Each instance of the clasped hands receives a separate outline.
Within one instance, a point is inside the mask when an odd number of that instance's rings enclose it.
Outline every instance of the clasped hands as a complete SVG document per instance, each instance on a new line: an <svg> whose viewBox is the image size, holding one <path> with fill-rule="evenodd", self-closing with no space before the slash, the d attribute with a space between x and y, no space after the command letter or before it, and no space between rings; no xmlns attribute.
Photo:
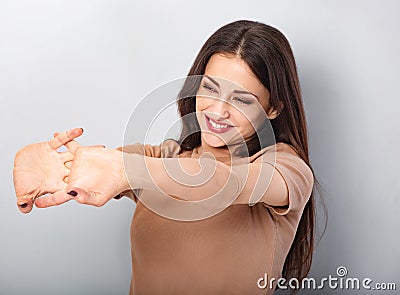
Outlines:
<svg viewBox="0 0 400 295"><path fill-rule="evenodd" d="M56 133L53 138L46 142L37 143L26 146L17 152L14 162L13 178L18 207L21 212L28 213L32 210L33 206L43 208L62 204L73 199L82 204L97 206L102 206L111 199L129 188L129 184L125 175L122 152L102 146L81 146L74 139L82 135L84 129L76 128L60 134ZM68 150L59 153L58 149L64 145Z"/></svg>

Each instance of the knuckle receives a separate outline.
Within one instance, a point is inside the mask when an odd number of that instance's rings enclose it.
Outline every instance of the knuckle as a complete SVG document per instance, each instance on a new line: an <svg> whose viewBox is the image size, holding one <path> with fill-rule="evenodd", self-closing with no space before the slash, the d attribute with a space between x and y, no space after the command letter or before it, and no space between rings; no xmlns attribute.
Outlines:
<svg viewBox="0 0 400 295"><path fill-rule="evenodd" d="M84 151L83 151L82 147L77 147L77 149L75 151L75 157L78 158L83 156Z"/></svg>
<svg viewBox="0 0 400 295"><path fill-rule="evenodd" d="M87 152L88 150L88 148L84 146L78 146L76 149L76 154L82 154Z"/></svg>
<svg viewBox="0 0 400 295"><path fill-rule="evenodd" d="M87 204L87 199L85 198L79 197L79 196L75 198L76 201L81 204Z"/></svg>

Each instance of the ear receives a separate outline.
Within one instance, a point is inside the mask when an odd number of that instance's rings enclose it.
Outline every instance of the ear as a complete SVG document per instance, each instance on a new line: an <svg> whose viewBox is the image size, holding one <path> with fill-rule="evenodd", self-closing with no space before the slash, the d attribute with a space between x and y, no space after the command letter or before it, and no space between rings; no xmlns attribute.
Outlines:
<svg viewBox="0 0 400 295"><path fill-rule="evenodd" d="M275 108L272 106L270 106L269 111L268 110L267 116L269 120L272 120L279 116L279 115L283 109L283 107L284 107L282 102L279 102L279 108Z"/></svg>

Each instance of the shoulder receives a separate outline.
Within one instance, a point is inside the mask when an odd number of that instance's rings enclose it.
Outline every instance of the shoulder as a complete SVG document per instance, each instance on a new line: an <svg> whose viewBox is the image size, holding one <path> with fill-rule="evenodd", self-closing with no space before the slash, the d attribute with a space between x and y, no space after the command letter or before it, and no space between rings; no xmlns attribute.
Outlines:
<svg viewBox="0 0 400 295"><path fill-rule="evenodd" d="M300 155L298 153L295 148L291 145L283 142L279 142L277 143L269 146L262 149L250 157L250 162L262 162L267 159L270 160L274 158L283 157L281 156L292 157L297 157L301 159Z"/></svg>
<svg viewBox="0 0 400 295"><path fill-rule="evenodd" d="M272 146L266 148L260 151L257 156L254 160L256 162L266 162L273 163L277 167L285 167L288 172L299 173L303 175L310 180L314 179L313 178L312 170L305 160L303 160L299 154L293 146L287 143L279 142Z"/></svg>
<svg viewBox="0 0 400 295"><path fill-rule="evenodd" d="M172 139L167 139L160 144L160 149L161 157L177 157L180 152L180 146L178 142L176 140Z"/></svg>
<svg viewBox="0 0 400 295"><path fill-rule="evenodd" d="M278 143L262 150L255 155L254 162L265 163L272 165L275 169L283 178L287 186L289 193L289 204L290 210L300 211L301 211L311 194L314 183L314 176L311 168L301 157L293 146L285 143ZM288 212L289 210L284 210L279 212L281 215L286 213L282 212Z"/></svg>

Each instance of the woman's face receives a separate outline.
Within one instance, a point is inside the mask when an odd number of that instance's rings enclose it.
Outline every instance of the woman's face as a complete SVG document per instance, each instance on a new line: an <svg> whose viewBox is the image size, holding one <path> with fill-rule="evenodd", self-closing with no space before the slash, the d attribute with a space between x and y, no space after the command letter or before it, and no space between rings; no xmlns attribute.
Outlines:
<svg viewBox="0 0 400 295"><path fill-rule="evenodd" d="M201 130L202 141L205 141L209 146L217 147L239 143L250 138L260 126L266 118L273 119L278 115L276 111L271 108L269 104L270 93L262 84L243 60L231 54L222 54L218 53L213 55L208 62L198 90L196 96L196 114Z"/></svg>

